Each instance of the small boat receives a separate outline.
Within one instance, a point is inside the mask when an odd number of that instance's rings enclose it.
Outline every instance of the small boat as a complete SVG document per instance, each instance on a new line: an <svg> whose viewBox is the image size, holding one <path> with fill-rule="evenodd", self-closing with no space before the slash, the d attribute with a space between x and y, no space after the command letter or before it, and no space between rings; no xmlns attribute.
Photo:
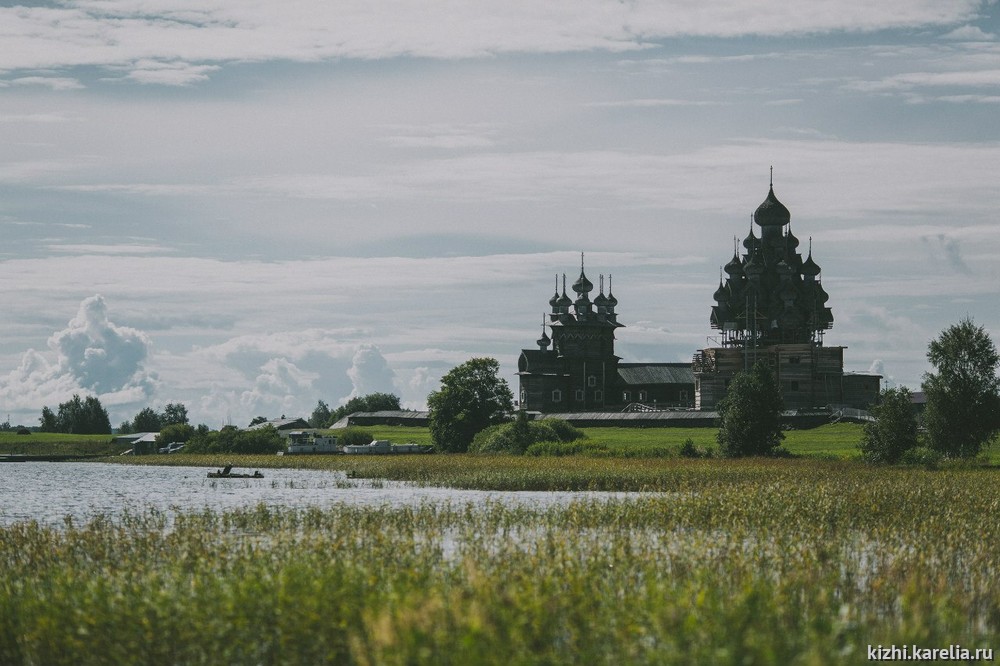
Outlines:
<svg viewBox="0 0 1000 666"><path fill-rule="evenodd" d="M233 472L231 466L228 466L223 469L212 472L208 472L207 478L228 478L243 479L250 478L259 479L264 478L263 474L259 471L254 471L253 474L246 474Z"/></svg>

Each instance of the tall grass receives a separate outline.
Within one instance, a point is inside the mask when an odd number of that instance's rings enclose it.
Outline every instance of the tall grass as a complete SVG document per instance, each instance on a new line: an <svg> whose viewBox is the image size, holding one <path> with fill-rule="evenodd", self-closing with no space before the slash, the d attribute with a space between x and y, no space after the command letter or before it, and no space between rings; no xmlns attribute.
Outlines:
<svg viewBox="0 0 1000 666"><path fill-rule="evenodd" d="M986 647L1000 646L1000 522L1000 484L994 472L979 470L894 470L869 473L859 465L825 463L704 465L698 461L677 467L673 493L604 502L582 500L563 508L427 505L393 508L257 509L179 514L170 523L156 511L53 529L28 522L0 529L0 664L512 664L645 663L853 664L865 661L867 644Z"/></svg>

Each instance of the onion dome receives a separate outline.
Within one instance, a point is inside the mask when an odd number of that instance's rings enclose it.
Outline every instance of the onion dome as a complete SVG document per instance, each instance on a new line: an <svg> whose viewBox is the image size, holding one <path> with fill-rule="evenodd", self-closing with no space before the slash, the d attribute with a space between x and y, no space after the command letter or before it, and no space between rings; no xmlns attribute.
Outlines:
<svg viewBox="0 0 1000 666"><path fill-rule="evenodd" d="M785 236L785 241L786 247L789 252L793 252L800 244L799 240L792 232L790 225Z"/></svg>
<svg viewBox="0 0 1000 666"><path fill-rule="evenodd" d="M722 280L720 279L719 285L718 289L714 293L713 297L715 301L721 304L728 299L728 292Z"/></svg>
<svg viewBox="0 0 1000 666"><path fill-rule="evenodd" d="M772 185L765 200L758 207L754 213L753 218L756 223L762 227L778 227L786 225L790 222L790 213L786 207L775 197Z"/></svg>
<svg viewBox="0 0 1000 666"><path fill-rule="evenodd" d="M737 254L734 250L734 257L725 265L724 269L727 274L733 277L739 276L743 274L743 267Z"/></svg>
<svg viewBox="0 0 1000 666"><path fill-rule="evenodd" d="M601 307L605 307L607 304L607 298L602 291L597 295L593 301L594 305Z"/></svg>
<svg viewBox="0 0 1000 666"><path fill-rule="evenodd" d="M611 275L609 275L608 284L608 291L606 305L612 310L618 303L617 298L613 295L611 283Z"/></svg>
<svg viewBox="0 0 1000 666"><path fill-rule="evenodd" d="M803 276L814 277L818 275L821 271L820 267L814 262L810 252L807 258L802 264L801 271Z"/></svg>
<svg viewBox="0 0 1000 666"><path fill-rule="evenodd" d="M753 252L759 246L760 242L754 233L752 226L749 235L744 239L743 244L744 248L749 252Z"/></svg>
<svg viewBox="0 0 1000 666"><path fill-rule="evenodd" d="M556 276L556 288L553 296L549 300L549 305L554 309L558 306L559 302L558 277L558 273Z"/></svg>
<svg viewBox="0 0 1000 666"><path fill-rule="evenodd" d="M580 276L572 286L573 291L582 295L589 294L593 289L593 283L587 278L582 269Z"/></svg>
<svg viewBox="0 0 1000 666"><path fill-rule="evenodd" d="M551 342L550 338L544 330L543 331L542 335L536 342L541 350L547 349Z"/></svg>
<svg viewBox="0 0 1000 666"><path fill-rule="evenodd" d="M816 288L815 297L817 302L821 304L825 304L829 300L829 296L826 291L822 287L822 285L817 283Z"/></svg>

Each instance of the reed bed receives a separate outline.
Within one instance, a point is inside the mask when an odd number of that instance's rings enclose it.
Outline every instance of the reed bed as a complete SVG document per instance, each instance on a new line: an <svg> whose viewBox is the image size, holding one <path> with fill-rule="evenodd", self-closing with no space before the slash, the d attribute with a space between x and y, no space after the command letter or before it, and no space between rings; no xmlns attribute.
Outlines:
<svg viewBox="0 0 1000 666"><path fill-rule="evenodd" d="M780 461L722 464L691 461L658 471L672 491L606 501L585 499L560 507L443 504L379 508L285 509L263 506L239 511L165 514L152 511L54 528L26 522L0 529L0 664L581 664L852 664L866 661L868 645L1000 647L1000 523L1000 484L992 470L872 470L847 463Z"/></svg>

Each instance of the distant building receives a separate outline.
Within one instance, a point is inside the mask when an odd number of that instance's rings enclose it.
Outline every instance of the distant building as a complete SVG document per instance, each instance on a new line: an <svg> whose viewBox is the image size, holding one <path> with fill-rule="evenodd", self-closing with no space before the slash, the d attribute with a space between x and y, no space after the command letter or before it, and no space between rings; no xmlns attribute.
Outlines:
<svg viewBox="0 0 1000 666"><path fill-rule="evenodd" d="M299 418L283 418L269 420L249 426L246 430L252 430L261 429L269 426L273 427L281 433L287 433L288 431L309 429L310 425L305 419Z"/></svg>
<svg viewBox="0 0 1000 666"><path fill-rule="evenodd" d="M568 297L564 273L561 294L557 275L556 290L549 302L550 310L543 320L542 336L536 341L538 349L522 349L518 363L519 389L519 407L543 413L621 411L629 406L661 408L694 406L694 382L690 363L622 363L614 351L615 331L625 325L618 321L616 310L618 302L613 294L609 275L606 295L602 274L598 295L591 300L594 284L587 278L581 254L581 273L571 288L576 298Z"/></svg>
<svg viewBox="0 0 1000 666"><path fill-rule="evenodd" d="M844 346L824 346L824 332L833 326L833 312L827 304L829 296L822 285L820 267L813 259L810 239L808 254L804 261L798 249L800 242L791 231L790 212L775 196L772 183L767 196L753 214L750 232L744 240L742 257L735 245L732 259L725 265L710 316L710 326L720 332L720 346L702 349L694 355L695 402L698 409L713 409L725 394L734 375L761 360L776 374L787 410L827 406L843 406L865 409L878 397L881 375L844 372ZM753 222L760 228L760 236L755 235Z"/></svg>
<svg viewBox="0 0 1000 666"><path fill-rule="evenodd" d="M788 410L835 406L865 409L878 397L881 375L844 372L844 346L824 346L824 332L832 327L833 316L810 245L805 260L798 250L799 240L792 234L789 210L777 200L772 185L764 202L755 210L742 255L736 246L714 296L709 325L720 332L719 345L695 352L692 363L623 363L614 351L615 331L624 326L619 321L609 275L606 295L602 274L597 297L589 298L595 287L585 274L582 254L580 275L571 287L575 297L568 296L565 273L551 298L536 349L523 349L518 360L519 407L544 414L589 413L683 409L713 410L725 394L734 375L762 360L775 372ZM753 224L761 229L757 237Z"/></svg>

